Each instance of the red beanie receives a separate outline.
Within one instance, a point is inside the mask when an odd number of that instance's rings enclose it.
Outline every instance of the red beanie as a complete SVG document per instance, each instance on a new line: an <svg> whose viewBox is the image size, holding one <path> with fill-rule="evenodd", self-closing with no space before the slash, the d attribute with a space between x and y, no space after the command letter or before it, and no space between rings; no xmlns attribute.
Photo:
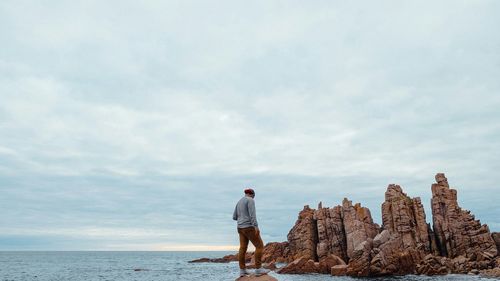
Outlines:
<svg viewBox="0 0 500 281"><path fill-rule="evenodd" d="M247 194L254 195L255 193L255 192L252 188L248 188L244 190L244 193Z"/></svg>

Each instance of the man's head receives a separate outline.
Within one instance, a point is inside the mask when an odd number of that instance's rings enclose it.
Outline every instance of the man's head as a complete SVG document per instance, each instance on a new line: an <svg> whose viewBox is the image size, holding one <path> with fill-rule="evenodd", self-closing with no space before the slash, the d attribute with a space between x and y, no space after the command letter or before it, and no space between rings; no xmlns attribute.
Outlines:
<svg viewBox="0 0 500 281"><path fill-rule="evenodd" d="M255 197L255 192L252 188L248 188L244 190L245 195L253 198Z"/></svg>

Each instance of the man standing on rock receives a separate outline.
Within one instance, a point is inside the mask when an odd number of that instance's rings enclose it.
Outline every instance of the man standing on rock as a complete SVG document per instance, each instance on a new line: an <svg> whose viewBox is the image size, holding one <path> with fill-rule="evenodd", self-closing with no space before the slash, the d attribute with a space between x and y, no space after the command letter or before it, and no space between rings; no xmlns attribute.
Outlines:
<svg viewBox="0 0 500 281"><path fill-rule="evenodd" d="M255 201L254 203L255 192L253 189L249 188L244 190L245 196L238 201L233 214L233 220L237 220L237 229L239 234L240 246L238 256L239 260L240 276L248 275L249 273L246 269L245 259L249 240L255 247L255 251L254 255L255 261L255 274L258 276L269 272L268 270L261 268L261 259L264 246L262 239L261 239L256 216Z"/></svg>

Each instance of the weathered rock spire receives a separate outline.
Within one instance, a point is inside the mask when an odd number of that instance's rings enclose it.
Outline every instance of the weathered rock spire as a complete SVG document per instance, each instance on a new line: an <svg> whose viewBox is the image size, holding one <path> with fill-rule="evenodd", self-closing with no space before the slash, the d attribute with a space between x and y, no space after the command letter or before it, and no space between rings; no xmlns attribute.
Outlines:
<svg viewBox="0 0 500 281"><path fill-rule="evenodd" d="M433 217L433 226L436 237L437 246L441 255L450 258L454 258L461 255L466 257L474 261L481 261L487 259L491 259L497 255L496 245L491 236L488 226L475 219L474 215L470 211L461 209L457 201L457 191L449 187L447 179L443 173L438 173L435 177L436 183L432 184L432 197L431 201Z"/></svg>

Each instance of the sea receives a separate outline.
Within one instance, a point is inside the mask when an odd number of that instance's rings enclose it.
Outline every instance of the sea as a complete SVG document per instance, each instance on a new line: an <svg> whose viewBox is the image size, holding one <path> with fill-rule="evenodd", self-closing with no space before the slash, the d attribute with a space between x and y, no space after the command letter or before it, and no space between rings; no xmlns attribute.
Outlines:
<svg viewBox="0 0 500 281"><path fill-rule="evenodd" d="M158 281L175 281L179 280L192 281L234 281L238 276L238 266L237 262L225 263L187 263L191 260L204 257L212 258L221 257L234 252L134 252L84 251L40 252L0 252L0 281L29 281L33 280L42 281ZM432 277L411 275L400 277L370 278L381 281L386 280L413 280L417 281L434 280L446 281L473 280L492 280L478 276L462 275L452 275ZM269 273L280 281L359 280L364 278L337 277L326 275L313 274L305 275L286 275Z"/></svg>

